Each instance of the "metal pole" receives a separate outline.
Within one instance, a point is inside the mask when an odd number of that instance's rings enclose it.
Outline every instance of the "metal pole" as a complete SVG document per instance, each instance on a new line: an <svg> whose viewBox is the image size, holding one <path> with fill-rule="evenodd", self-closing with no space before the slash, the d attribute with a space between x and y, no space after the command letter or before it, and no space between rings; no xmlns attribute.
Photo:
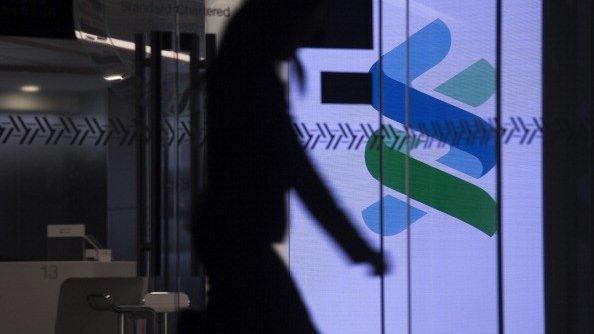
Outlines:
<svg viewBox="0 0 594 334"><path fill-rule="evenodd" d="M151 276L160 276L161 268L161 218L162 190L161 186L162 172L162 154L161 149L162 143L161 124L162 120L161 99L162 55L162 33L154 31L151 34L151 60L150 64L151 74L150 82L151 92L150 127L151 136L150 147L150 159L151 163L150 178L150 188L151 234L150 238L151 242Z"/></svg>
<svg viewBox="0 0 594 334"><path fill-rule="evenodd" d="M125 334L125 317L124 313L118 313L119 329L119 334Z"/></svg>
<svg viewBox="0 0 594 334"><path fill-rule="evenodd" d="M145 246L146 240L146 216L147 212L146 193L146 139L145 92L145 79L146 55L144 35L140 33L135 35L135 69L134 92L134 100L136 116L136 197L137 214L136 225L137 250L136 254L137 262L137 276L146 276L146 250Z"/></svg>

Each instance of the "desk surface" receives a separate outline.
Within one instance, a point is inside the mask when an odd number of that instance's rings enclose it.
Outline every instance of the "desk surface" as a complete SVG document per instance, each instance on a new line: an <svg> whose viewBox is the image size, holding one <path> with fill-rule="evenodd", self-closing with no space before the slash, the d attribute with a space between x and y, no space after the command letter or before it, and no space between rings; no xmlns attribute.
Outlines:
<svg viewBox="0 0 594 334"><path fill-rule="evenodd" d="M59 294L62 282L69 278L94 277L136 277L136 262L114 262L104 263L85 261L80 261L59 262L49 261L47 262L0 262L0 315L0 333L23 334L37 333L42 334L54 334L54 326L56 317Z"/></svg>

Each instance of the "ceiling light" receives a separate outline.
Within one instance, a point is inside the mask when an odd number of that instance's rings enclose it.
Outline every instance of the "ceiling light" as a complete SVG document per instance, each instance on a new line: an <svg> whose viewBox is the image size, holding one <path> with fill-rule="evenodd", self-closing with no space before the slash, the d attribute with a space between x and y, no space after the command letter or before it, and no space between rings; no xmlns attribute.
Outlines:
<svg viewBox="0 0 594 334"><path fill-rule="evenodd" d="M35 85L25 85L21 87L21 91L24 92L29 92L27 93L34 92L38 92L40 91L40 87Z"/></svg>
<svg viewBox="0 0 594 334"><path fill-rule="evenodd" d="M110 37L105 37L92 34L82 31L75 31L75 34L78 39L84 40L88 42L95 43L127 50L134 51L136 47L134 42L123 40L118 39ZM190 58L189 54L167 50L162 50L162 57L163 57L189 63L190 62ZM145 46L145 51L148 55L152 52L150 46Z"/></svg>
<svg viewBox="0 0 594 334"><path fill-rule="evenodd" d="M113 75L108 75L104 76L104 79L107 81L120 81L124 80L124 76L120 74L115 74Z"/></svg>

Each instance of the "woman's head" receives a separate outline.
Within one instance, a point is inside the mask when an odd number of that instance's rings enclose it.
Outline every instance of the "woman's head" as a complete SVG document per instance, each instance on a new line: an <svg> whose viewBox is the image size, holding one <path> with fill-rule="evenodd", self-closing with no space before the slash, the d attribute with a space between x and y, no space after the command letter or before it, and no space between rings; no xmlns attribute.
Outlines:
<svg viewBox="0 0 594 334"><path fill-rule="evenodd" d="M243 54L243 56L261 57L270 60L278 61L287 59L293 56L297 48L311 41L320 32L326 8L324 0L247 0L243 7L233 19L226 32L221 50L223 52L227 49L244 51L249 50L249 55Z"/></svg>
<svg viewBox="0 0 594 334"><path fill-rule="evenodd" d="M276 47L278 52L276 56L285 59L293 55L297 48L303 46L312 40L320 30L322 25L324 8L321 0L272 0L276 3L276 9L270 14L275 15L270 18L273 22L271 25L269 40Z"/></svg>

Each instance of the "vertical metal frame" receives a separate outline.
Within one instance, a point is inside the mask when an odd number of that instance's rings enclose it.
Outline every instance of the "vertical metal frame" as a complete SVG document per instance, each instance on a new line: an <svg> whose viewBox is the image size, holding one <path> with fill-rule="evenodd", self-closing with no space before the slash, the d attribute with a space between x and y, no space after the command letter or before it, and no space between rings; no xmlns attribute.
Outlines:
<svg viewBox="0 0 594 334"><path fill-rule="evenodd" d="M161 248L162 192L162 131L161 127L162 115L162 99L161 94L162 72L162 56L163 36L162 32L152 31L150 37L151 48L150 67L151 72L150 83L150 107L149 126L151 135L150 142L150 179L149 183L150 195L150 234L151 246L150 250L151 276L159 276L161 272Z"/></svg>
<svg viewBox="0 0 594 334"><path fill-rule="evenodd" d="M498 315L498 333L503 334L505 330L504 293L504 286L503 237L504 233L502 223L502 207L503 203L502 188L502 109L501 101L502 93L502 79L501 75L502 71L502 9L502 0L496 0L496 64L495 68L496 74L495 100L496 116L496 132L495 136L496 144L496 195L497 249L497 293L498 299L497 303Z"/></svg>
<svg viewBox="0 0 594 334"><path fill-rule="evenodd" d="M206 56L204 60L200 60L200 43L198 35L194 34L188 34L181 39L188 41L188 47L190 55L190 84L191 92L189 101L190 111L190 121L192 137L191 142L190 178L191 182L190 220L192 224L198 224L197 218L197 213L200 208L200 195L207 185L207 112L202 105L203 101L201 90L203 87L203 82L201 82L201 70L207 69L212 62L216 54L217 45L216 42L216 35L212 34L207 34L205 40L206 47L205 50ZM200 262L194 244L192 256L192 274L197 276L202 274L202 266Z"/></svg>
<svg viewBox="0 0 594 334"><path fill-rule="evenodd" d="M146 276L147 272L146 253L147 202L146 191L146 131L145 90L145 86L146 78L145 74L146 60L146 52L144 35L141 33L135 35L135 71L134 94L134 103L136 122L136 204L137 208L136 217L136 244L137 276Z"/></svg>

